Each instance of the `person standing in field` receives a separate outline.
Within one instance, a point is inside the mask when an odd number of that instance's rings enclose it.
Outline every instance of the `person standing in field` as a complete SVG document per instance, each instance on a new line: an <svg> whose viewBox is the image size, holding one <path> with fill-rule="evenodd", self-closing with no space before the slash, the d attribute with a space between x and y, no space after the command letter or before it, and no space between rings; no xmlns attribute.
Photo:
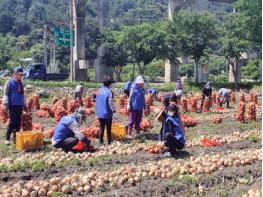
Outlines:
<svg viewBox="0 0 263 197"><path fill-rule="evenodd" d="M20 67L16 67L14 70L13 77L6 82L3 93L3 104L5 108L9 115L9 122L6 133L6 139L5 143L6 145L10 145L10 139L12 132L13 134L13 140L15 144L16 142L16 132L20 131L23 108L26 110L25 105L26 104L24 94L24 86L22 82L23 73L23 69Z"/></svg>
<svg viewBox="0 0 263 197"><path fill-rule="evenodd" d="M99 89L98 94L96 98L96 113L99 119L100 124L99 141L100 145L103 145L103 140L105 127L106 127L107 133L107 141L109 145L111 142L111 137L112 119L113 115L116 111L114 103L114 95L112 89L111 91L113 81L110 76L105 76L103 82L103 86Z"/></svg>
<svg viewBox="0 0 263 197"><path fill-rule="evenodd" d="M80 83L80 84L76 86L74 93L74 100L77 100L77 98L80 102L81 106L83 106L83 100L82 100L84 89L83 83Z"/></svg>
<svg viewBox="0 0 263 197"><path fill-rule="evenodd" d="M133 127L135 127L136 134L139 134L140 130L140 124L142 120L143 112L143 111L145 108L145 92L144 85L145 87L145 82L142 76L137 76L134 83L135 85L132 87L128 101L128 103L127 108L130 113L129 116L128 133L128 137L131 137Z"/></svg>
<svg viewBox="0 0 263 197"><path fill-rule="evenodd" d="M179 77L177 82L176 85L176 90L183 90L182 82L181 81L180 77Z"/></svg>

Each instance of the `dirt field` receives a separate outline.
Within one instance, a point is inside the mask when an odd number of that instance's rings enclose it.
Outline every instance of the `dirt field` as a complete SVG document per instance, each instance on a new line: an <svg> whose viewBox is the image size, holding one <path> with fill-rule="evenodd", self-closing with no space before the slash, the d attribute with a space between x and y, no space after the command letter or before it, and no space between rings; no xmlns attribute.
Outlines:
<svg viewBox="0 0 263 197"><path fill-rule="evenodd" d="M71 196L178 196L241 196L248 193L250 189L261 190L262 173L261 168L261 159L256 160L251 163L238 166L232 166L216 169L208 173L181 173L169 178L164 178L153 176L149 176L141 177L139 181L134 184L125 183L123 184L117 184L106 183L99 187L92 188L92 191L87 191L79 192L73 191L67 194ZM38 160L33 157L41 152L48 156L54 150L49 143L41 150L33 153L28 153L28 158L32 158L33 161L22 163L18 159L26 153L17 151L13 145L7 148L4 144L4 139L6 126L1 124L0 153L0 187L9 186L21 182L22 186L30 181L43 180L48 180L54 177L62 177L71 176L76 173L85 174L89 172L97 171L100 173L112 172L126 166L147 166L147 164L164 160L163 153L152 154L142 149L130 154L107 154L87 159L77 159L75 158L49 165L40 156ZM226 117L221 124L214 124L210 119L213 115L222 114L218 112L198 113L186 113L186 115L197 118L197 126L186 128L186 137L187 141L199 140L201 136L213 138L213 136L221 136L229 139L236 132L243 133L253 131L257 131L258 135L251 134L251 136L236 141L223 143L219 146L211 147L205 147L201 145L196 145L191 147L187 147L179 153L177 157L172 159L175 164L178 161L188 162L192 157L201 158L206 154L210 156L218 154L228 157L228 154L239 151L261 150L261 101L257 106L257 121L248 121L241 123L235 120L236 103L231 103L231 110L222 113ZM142 133L134 139L122 141L121 144L130 144L130 148L139 144L146 146L153 143L157 143L158 134L162 124L154 120L153 114L148 117L152 121L153 128L147 131ZM36 116L36 112L33 112L33 123L39 123L44 126L44 130L54 126L54 120L51 118L40 118ZM117 113L113 119L119 122L127 123L127 117ZM58 96L68 94L68 90L63 93L61 90L51 90L52 96ZM91 115L84 126L85 127L91 126L96 119L95 115ZM2 163L7 158L12 158L13 162L7 164L13 167L8 168ZM65 196L67 195L59 191L53 193L53 196ZM92 143L98 149L98 139L94 139ZM40 99L41 102L51 102L52 98L47 99ZM154 102L154 105L160 105L160 102Z"/></svg>

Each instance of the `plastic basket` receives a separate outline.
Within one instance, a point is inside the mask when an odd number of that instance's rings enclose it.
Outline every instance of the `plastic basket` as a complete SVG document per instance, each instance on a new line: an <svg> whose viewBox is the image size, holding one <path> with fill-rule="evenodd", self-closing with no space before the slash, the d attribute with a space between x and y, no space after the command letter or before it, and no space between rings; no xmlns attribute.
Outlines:
<svg viewBox="0 0 263 197"><path fill-rule="evenodd" d="M20 151L24 150L29 151L40 149L43 145L43 133L42 133L38 131L34 132L35 131L26 131L24 132L18 132L16 135L16 149L20 150Z"/></svg>
<svg viewBox="0 0 263 197"><path fill-rule="evenodd" d="M114 140L124 140L126 135L125 126L121 124L117 123L114 123L113 125L112 123L111 139ZM107 138L107 132L105 127L104 134L104 140L108 139Z"/></svg>

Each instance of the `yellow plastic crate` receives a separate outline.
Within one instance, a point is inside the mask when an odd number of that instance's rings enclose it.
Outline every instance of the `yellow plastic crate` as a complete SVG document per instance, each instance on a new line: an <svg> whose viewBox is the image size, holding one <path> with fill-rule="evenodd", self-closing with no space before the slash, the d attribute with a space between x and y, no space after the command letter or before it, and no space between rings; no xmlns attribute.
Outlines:
<svg viewBox="0 0 263 197"><path fill-rule="evenodd" d="M125 127L124 125L118 123L114 123L113 125L112 123L112 127L111 136L112 140L121 140L125 139L126 134ZM107 132L105 127L104 134L104 140L108 139L107 138Z"/></svg>
<svg viewBox="0 0 263 197"><path fill-rule="evenodd" d="M27 131L23 132L17 132L16 135L16 149L20 150L20 151L24 150L29 151L40 149L43 145L43 133L39 131Z"/></svg>

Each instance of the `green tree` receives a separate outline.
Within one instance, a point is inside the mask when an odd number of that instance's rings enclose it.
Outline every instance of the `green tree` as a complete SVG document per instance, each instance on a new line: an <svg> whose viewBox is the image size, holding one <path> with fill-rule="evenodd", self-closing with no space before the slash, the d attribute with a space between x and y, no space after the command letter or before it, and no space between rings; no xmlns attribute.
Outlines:
<svg viewBox="0 0 263 197"><path fill-rule="evenodd" d="M258 80L259 78L260 73L259 66L259 61L256 59L252 60L250 60L247 65L242 67L242 73L247 79Z"/></svg>
<svg viewBox="0 0 263 197"><path fill-rule="evenodd" d="M179 68L179 72L180 76L182 76L193 77L194 71L192 64L181 64Z"/></svg>
<svg viewBox="0 0 263 197"><path fill-rule="evenodd" d="M145 24L128 27L125 27L123 31L124 31L124 46L128 53L133 63L137 65L140 74L144 76L145 66L151 62L163 52L165 45L164 47L165 39L165 34L162 30L158 29L158 23L154 24L153 23L149 24Z"/></svg>
<svg viewBox="0 0 263 197"><path fill-rule="evenodd" d="M13 17L7 14L4 13L0 15L0 33L6 34L7 33L12 30L13 26L15 21Z"/></svg>
<svg viewBox="0 0 263 197"><path fill-rule="evenodd" d="M225 19L222 28L223 37L221 38L222 46L222 50L224 55L228 62L229 66L231 66L231 70L233 70L234 74L234 80L237 84L237 78L238 72L237 74L238 61L237 61L240 57L242 52L244 52L248 49L249 43L245 38L247 37L247 33L248 33L245 29L248 18L238 14L229 14Z"/></svg>
<svg viewBox="0 0 263 197"><path fill-rule="evenodd" d="M175 14L173 20L169 26L169 33L172 34L174 45L176 45L180 51L181 55L186 56L193 56L195 63L194 70L195 82L198 82L198 67L199 61L202 56L209 45L213 43L213 42L216 37L216 28L215 30L216 21L212 15L208 14L202 14L191 12L182 11Z"/></svg>
<svg viewBox="0 0 263 197"><path fill-rule="evenodd" d="M235 4L237 8L238 11L246 17L249 18L245 21L246 23L246 29L245 29L248 33L247 35L247 39L253 43L259 55L261 55L262 45L261 47L262 39L262 1L260 0L237 0L237 2Z"/></svg>
<svg viewBox="0 0 263 197"><path fill-rule="evenodd" d="M121 81L121 73L123 68L127 63L128 58L128 54L124 47L123 38L122 32L118 31L106 31L103 36L103 40L105 44L105 54L103 58L103 62L105 62L108 66L112 66L113 67L117 77L117 81Z"/></svg>

